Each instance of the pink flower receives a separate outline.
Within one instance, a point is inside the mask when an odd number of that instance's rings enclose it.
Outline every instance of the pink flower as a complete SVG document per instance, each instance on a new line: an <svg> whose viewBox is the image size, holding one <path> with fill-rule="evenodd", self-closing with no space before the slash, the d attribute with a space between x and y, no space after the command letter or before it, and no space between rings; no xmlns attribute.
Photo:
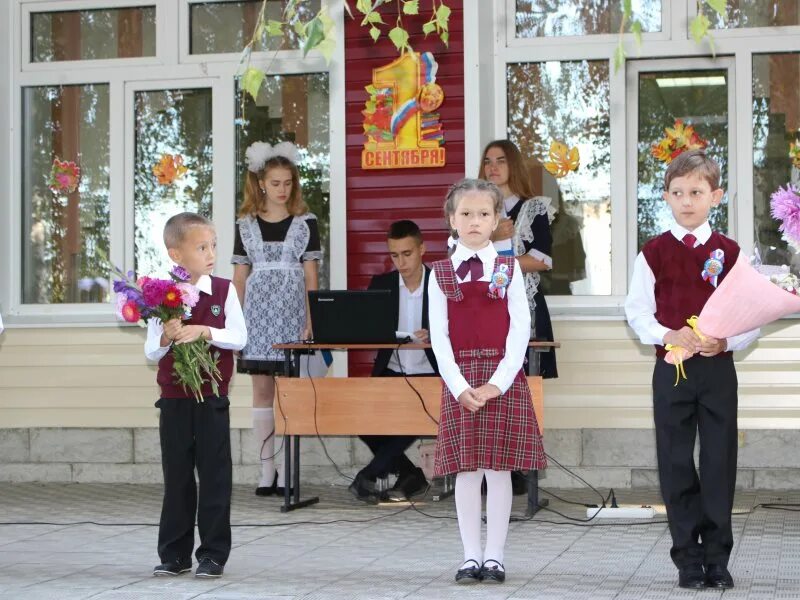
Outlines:
<svg viewBox="0 0 800 600"><path fill-rule="evenodd" d="M130 323L134 323L138 322L141 317L140 312L135 302L129 299L123 306L121 312L122 317L125 321Z"/></svg>
<svg viewBox="0 0 800 600"><path fill-rule="evenodd" d="M173 285L171 281L156 279L148 279L142 286L142 291L145 304L150 307L156 307L161 305L169 288Z"/></svg>
<svg viewBox="0 0 800 600"><path fill-rule="evenodd" d="M771 213L773 218L783 221L779 228L790 240L795 241L800 240L800 190L788 183L785 189L780 187L771 196Z"/></svg>
<svg viewBox="0 0 800 600"><path fill-rule="evenodd" d="M191 308L195 306L199 300L199 292L198 288L191 284L186 282L175 284L180 291L183 304Z"/></svg>

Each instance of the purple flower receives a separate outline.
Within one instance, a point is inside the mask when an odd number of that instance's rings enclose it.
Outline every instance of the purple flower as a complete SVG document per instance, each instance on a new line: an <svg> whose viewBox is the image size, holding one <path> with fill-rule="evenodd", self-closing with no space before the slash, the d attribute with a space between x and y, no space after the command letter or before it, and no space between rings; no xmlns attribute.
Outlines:
<svg viewBox="0 0 800 600"><path fill-rule="evenodd" d="M179 265L175 265L170 272L170 274L175 281L182 282L187 282L191 280L191 276L186 269Z"/></svg>
<svg viewBox="0 0 800 600"><path fill-rule="evenodd" d="M170 281L158 279L150 279L144 283L142 292L145 304L150 307L157 307L163 302L167 289L171 287L174 284Z"/></svg>
<svg viewBox="0 0 800 600"><path fill-rule="evenodd" d="M771 196L771 213L774 218L783 222L778 229L787 235L787 237L795 241L800 240L800 190L788 183L785 189L780 187Z"/></svg>

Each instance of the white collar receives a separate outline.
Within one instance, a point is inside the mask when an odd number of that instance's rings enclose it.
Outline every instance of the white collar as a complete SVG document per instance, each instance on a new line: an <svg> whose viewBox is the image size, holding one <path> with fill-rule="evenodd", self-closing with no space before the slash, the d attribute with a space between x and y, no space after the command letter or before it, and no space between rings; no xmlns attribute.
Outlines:
<svg viewBox="0 0 800 600"><path fill-rule="evenodd" d="M707 221L694 230L690 231L676 223L673 224L670 230L672 234L677 240L682 241L684 236L690 233L695 236L697 241L696 245L702 245L706 243L710 237L712 232L709 222Z"/></svg>
<svg viewBox="0 0 800 600"><path fill-rule="evenodd" d="M520 200L518 196L513 194L504 198L504 206L506 213L510 212L516 205Z"/></svg>
<svg viewBox="0 0 800 600"><path fill-rule="evenodd" d="M194 285L200 291L208 295L212 294L212 286L211 277L208 275L202 275Z"/></svg>
<svg viewBox="0 0 800 600"><path fill-rule="evenodd" d="M493 262L498 255L492 243L490 242L483 248L477 251L469 249L460 242L459 241L452 256L453 259L460 262L467 260L477 254L481 261L485 263Z"/></svg>

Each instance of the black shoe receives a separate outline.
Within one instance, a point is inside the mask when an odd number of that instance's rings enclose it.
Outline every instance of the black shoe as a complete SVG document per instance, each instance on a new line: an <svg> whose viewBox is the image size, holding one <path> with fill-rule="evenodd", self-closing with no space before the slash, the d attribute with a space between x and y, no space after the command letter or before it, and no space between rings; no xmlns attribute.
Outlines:
<svg viewBox="0 0 800 600"><path fill-rule="evenodd" d="M679 587L689 589L701 589L706 587L706 579L705 574L701 565L689 565L679 569Z"/></svg>
<svg viewBox="0 0 800 600"><path fill-rule="evenodd" d="M511 471L512 495L525 495L528 491L528 479L527 474L521 471Z"/></svg>
<svg viewBox="0 0 800 600"><path fill-rule="evenodd" d="M348 490L352 493L355 498L361 501L371 504L378 504L378 497L375 488L375 482L369 480L359 472L355 477L352 483L348 486Z"/></svg>
<svg viewBox="0 0 800 600"><path fill-rule="evenodd" d="M390 502L400 502L405 501L409 498L428 488L428 482L421 469L417 468L414 472L398 478L395 484L389 491L386 498Z"/></svg>
<svg viewBox="0 0 800 600"><path fill-rule="evenodd" d="M217 563L209 557L203 557L200 562L195 572L195 577L208 578L217 578L222 576L224 570L224 566Z"/></svg>
<svg viewBox="0 0 800 600"><path fill-rule="evenodd" d="M481 581L481 574L482 570L481 567L477 561L471 559L464 564L474 563L474 566L468 566L458 570L455 576L455 583L467 584L476 583Z"/></svg>
<svg viewBox="0 0 800 600"><path fill-rule="evenodd" d="M191 558L185 561L165 562L155 567L153 571L153 576L175 576L191 571L192 565Z"/></svg>
<svg viewBox="0 0 800 600"><path fill-rule="evenodd" d="M277 494L277 484L278 474L276 470L272 484L269 486L262 486L256 488L255 493L258 496L271 496Z"/></svg>
<svg viewBox="0 0 800 600"><path fill-rule="evenodd" d="M483 562L480 573L482 581L489 583L504 583L506 576L503 565L497 561L492 559Z"/></svg>
<svg viewBox="0 0 800 600"><path fill-rule="evenodd" d="M729 589L734 587L734 582L730 573L726 567L721 565L711 564L706 567L705 582L705 586L709 588L722 589Z"/></svg>

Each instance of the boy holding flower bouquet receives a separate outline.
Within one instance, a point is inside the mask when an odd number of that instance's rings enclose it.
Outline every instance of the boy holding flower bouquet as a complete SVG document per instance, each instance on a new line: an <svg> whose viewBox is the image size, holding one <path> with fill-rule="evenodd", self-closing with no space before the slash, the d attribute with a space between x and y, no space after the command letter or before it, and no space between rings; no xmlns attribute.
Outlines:
<svg viewBox="0 0 800 600"><path fill-rule="evenodd" d="M731 352L743 349L758 337L758 328L726 338L715 338L686 323L691 316L698 315L739 258L740 250L736 242L710 229L708 218L710 210L720 204L724 191L719 187L720 169L702 150L689 150L678 155L666 169L664 198L676 219L670 230L647 242L635 260L632 282L625 305L627 320L642 342L655 345L657 358L652 381L659 479L673 542L671 556L679 571L679 586L686 588L731 588L734 584L727 566L733 543L731 522L737 465L737 378ZM697 434L700 439L700 476L695 467L693 453ZM680 353L672 366L664 360L669 350Z"/></svg>
<svg viewBox="0 0 800 600"><path fill-rule="evenodd" d="M195 575L199 577L221 577L231 547L230 508L232 485L228 388L233 370L233 352L246 346L247 336L244 319L236 290L229 280L211 276L216 257L216 234L213 224L203 216L192 213L181 213L170 218L165 225L164 241L171 259L178 265L171 274L178 284L157 280L143 281L141 286L145 309L155 300L163 307L174 301L191 308L191 314L161 322L157 317L149 319L145 353L148 359L159 362L157 379L161 393L156 405L160 410L160 435L164 481L164 496L159 530L158 551L162 563L154 568L154 575L177 575L191 570L196 514L201 543L195 554L199 563ZM210 368L200 373L180 358L184 347L205 339L214 347ZM196 466L200 485L199 503L194 474ZM196 385L182 384L187 376L196 380ZM178 288L182 298L169 300Z"/></svg>

